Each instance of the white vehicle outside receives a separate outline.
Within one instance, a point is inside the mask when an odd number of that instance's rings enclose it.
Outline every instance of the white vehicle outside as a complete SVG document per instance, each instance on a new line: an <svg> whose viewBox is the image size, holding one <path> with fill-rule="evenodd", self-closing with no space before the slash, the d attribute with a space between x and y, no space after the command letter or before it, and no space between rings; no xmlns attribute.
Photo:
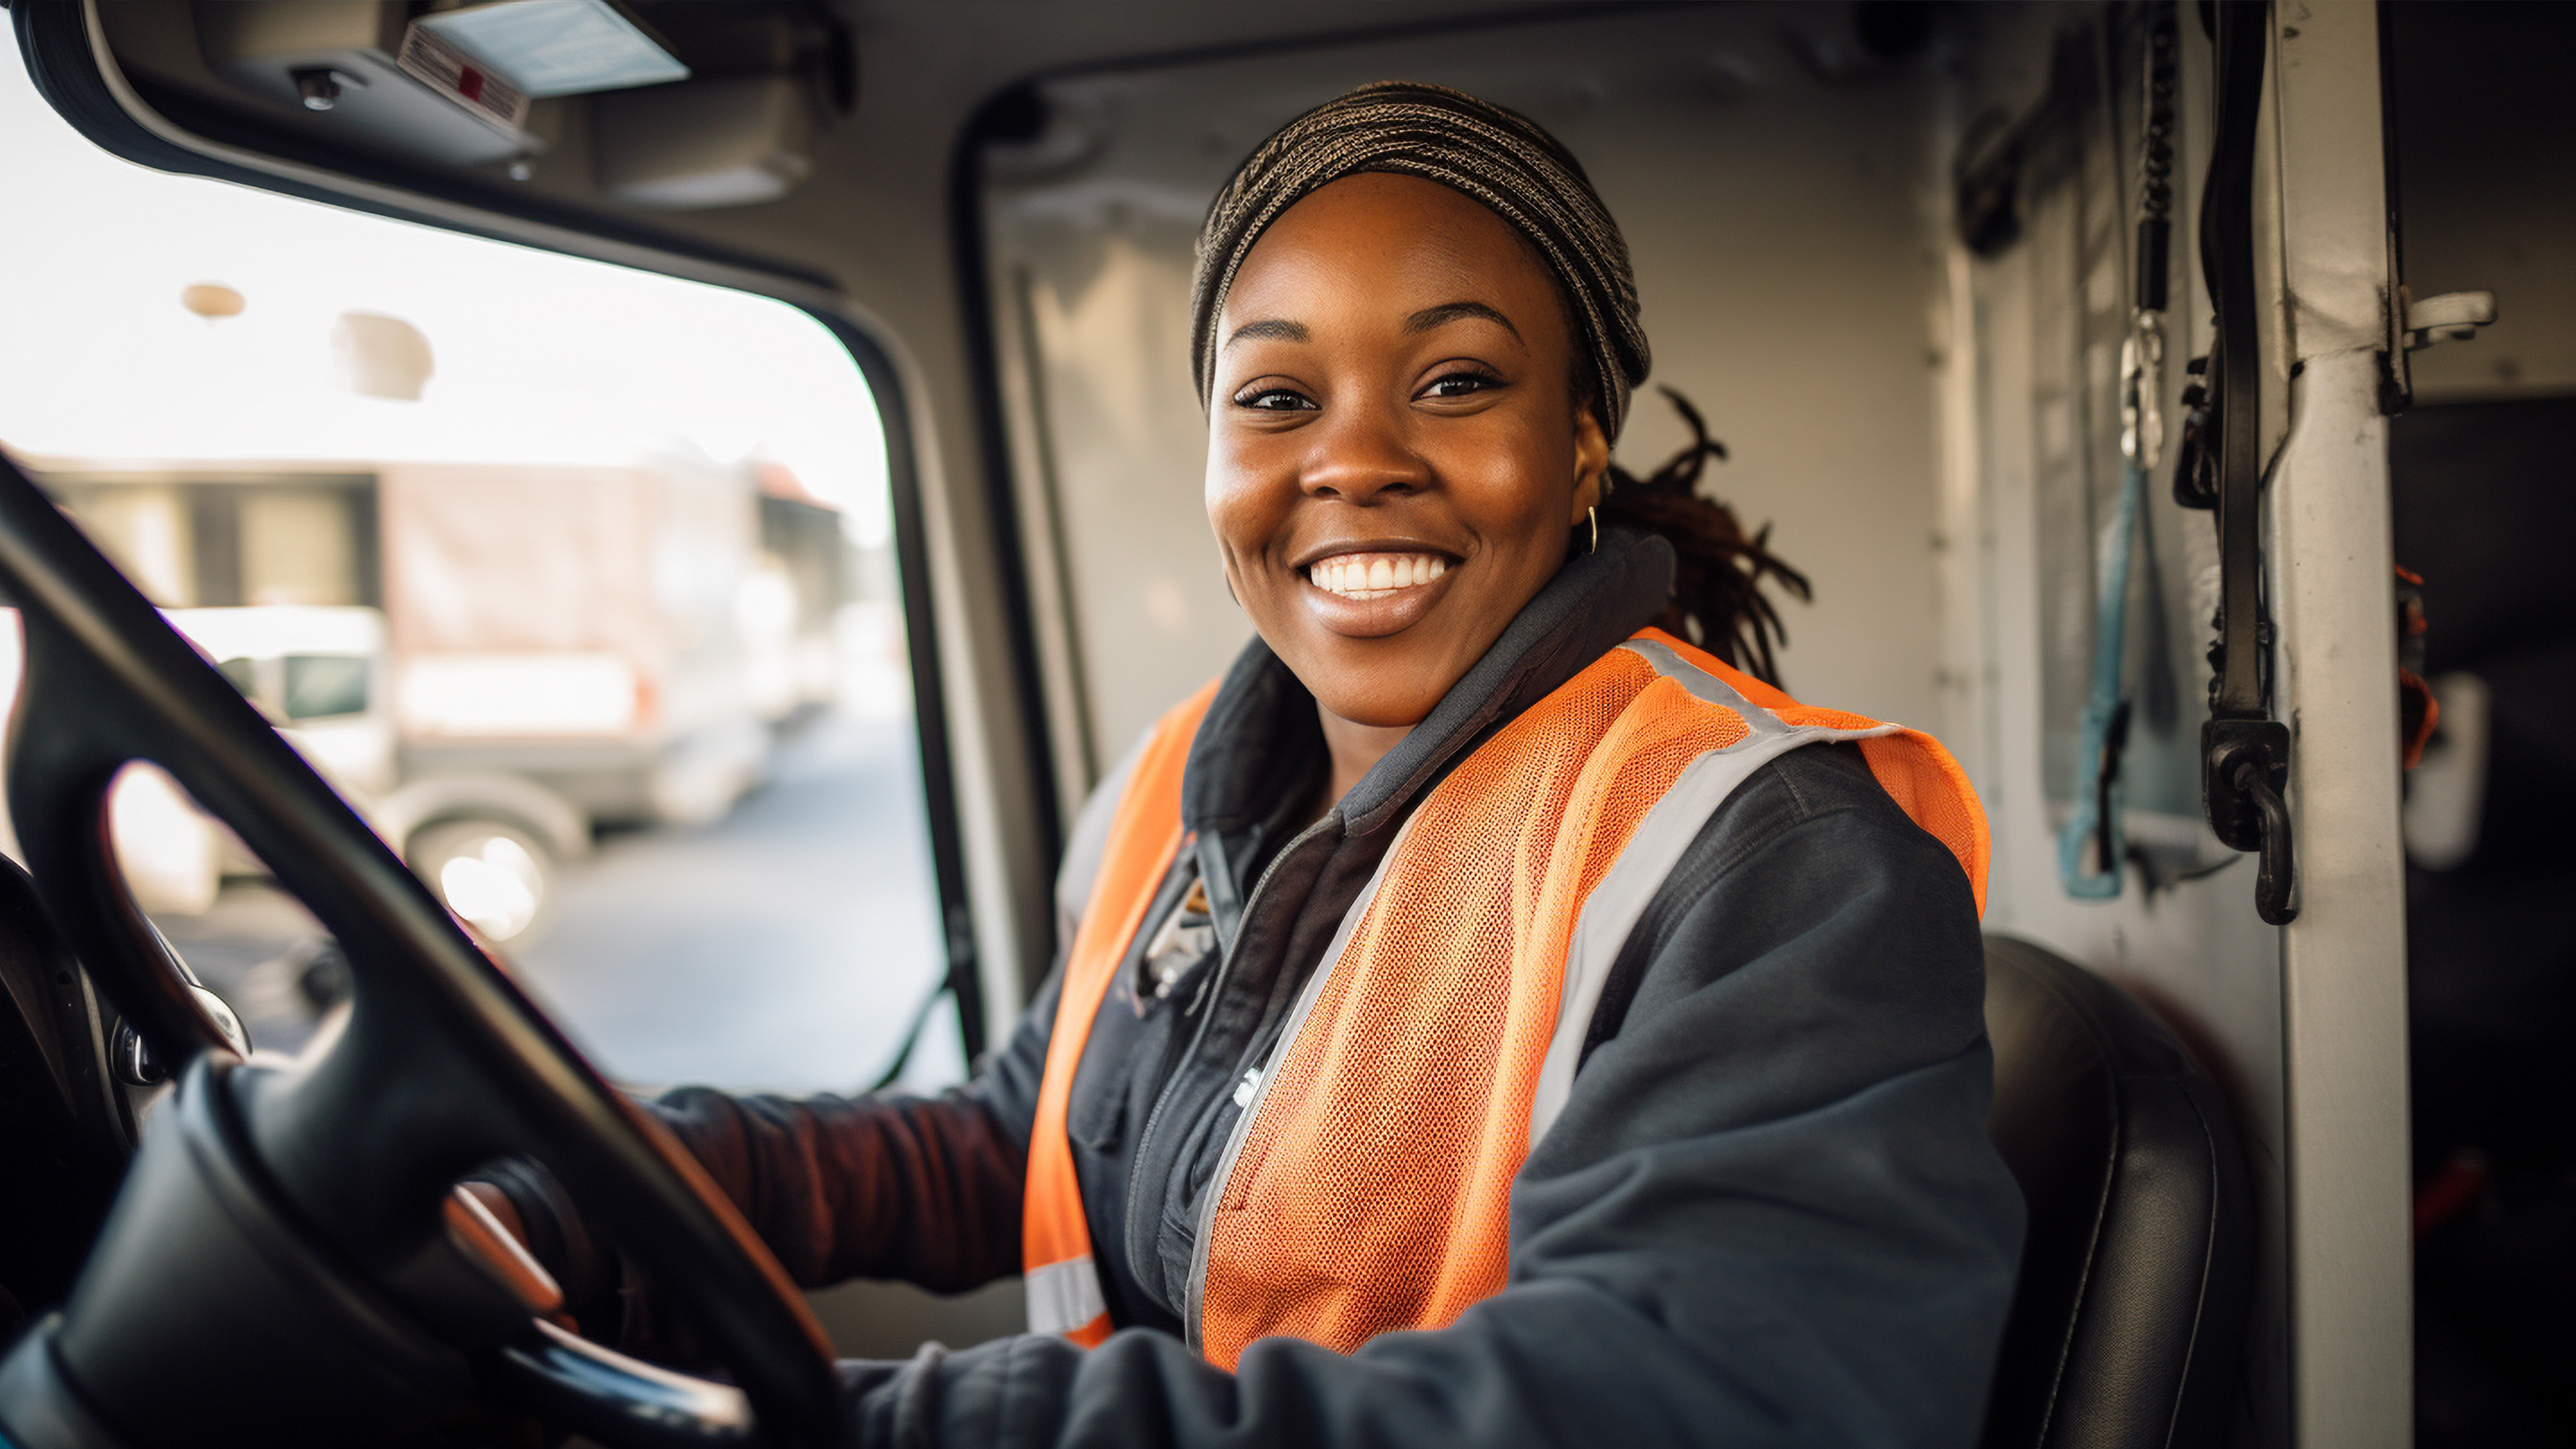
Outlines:
<svg viewBox="0 0 2576 1449"><path fill-rule="evenodd" d="M501 773L457 773L403 783L399 778L400 741L385 682L391 674L383 615L366 607L251 606L170 610L164 616L200 649L460 915L496 942L516 938L542 917L558 864L589 852L589 823L579 811L531 781ZM213 907L225 877L262 874L264 867L159 769L140 765L124 771L114 788L109 819L118 857L139 902L151 912L195 916ZM19 639L11 613L0 658L0 698L15 692L20 671Z"/></svg>

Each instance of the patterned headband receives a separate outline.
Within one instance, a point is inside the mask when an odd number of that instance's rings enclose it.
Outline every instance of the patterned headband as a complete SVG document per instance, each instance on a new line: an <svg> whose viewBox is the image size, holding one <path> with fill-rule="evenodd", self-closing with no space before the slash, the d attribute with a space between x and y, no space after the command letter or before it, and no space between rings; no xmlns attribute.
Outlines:
<svg viewBox="0 0 2576 1449"><path fill-rule="evenodd" d="M1577 162L1550 134L1517 113L1444 87L1388 81L1358 88L1295 118L1256 149L1212 203L1200 233L1193 289L1193 361L1203 407L1212 395L1217 320L1242 262L1266 228L1299 199L1331 182L1361 172L1386 172L1418 176L1451 187L1484 205L1529 239L1547 261L1569 299L1597 376L1601 424L1615 441L1633 389L1651 368L1651 351L1638 319L1638 300L1625 241Z"/></svg>

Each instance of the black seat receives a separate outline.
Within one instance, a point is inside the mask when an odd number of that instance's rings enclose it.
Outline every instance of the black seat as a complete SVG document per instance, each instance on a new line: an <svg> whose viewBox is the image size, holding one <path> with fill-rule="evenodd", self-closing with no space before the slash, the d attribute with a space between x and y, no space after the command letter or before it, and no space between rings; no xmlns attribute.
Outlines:
<svg viewBox="0 0 2576 1449"><path fill-rule="evenodd" d="M2214 1082L2169 1030L2119 988L2037 946L2007 937L1988 938L1986 1019L1995 1052L1996 1093L1988 1132L2025 1192L2030 1218L2023 1265L1991 1392L1984 1443L1992 1449L2189 1445L2219 1441L2235 1386L2249 1297L2252 1214L2246 1169L2231 1115Z"/></svg>

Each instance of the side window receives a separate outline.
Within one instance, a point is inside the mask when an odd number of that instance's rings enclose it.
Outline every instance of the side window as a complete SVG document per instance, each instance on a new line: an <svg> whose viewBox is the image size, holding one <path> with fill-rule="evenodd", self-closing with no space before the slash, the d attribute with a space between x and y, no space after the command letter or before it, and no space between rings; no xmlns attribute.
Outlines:
<svg viewBox="0 0 2576 1449"><path fill-rule="evenodd" d="M36 97L11 47L0 46L0 175L13 223L0 231L0 443L344 795L616 1079L805 1091L863 1089L898 1067L913 1086L955 1079L965 1063L948 970L878 403L845 346L803 311L746 294L137 168L99 152ZM194 969L233 1002L260 1048L293 1049L348 987L336 949L219 826L158 773L137 768L120 784L112 825L136 893ZM8 618L3 685L17 688L15 616Z"/></svg>

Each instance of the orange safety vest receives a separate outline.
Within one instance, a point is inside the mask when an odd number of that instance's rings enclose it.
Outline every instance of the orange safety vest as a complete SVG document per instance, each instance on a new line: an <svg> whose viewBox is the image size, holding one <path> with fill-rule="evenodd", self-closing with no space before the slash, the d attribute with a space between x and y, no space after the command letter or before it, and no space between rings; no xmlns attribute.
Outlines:
<svg viewBox="0 0 2576 1449"><path fill-rule="evenodd" d="M1528 1152L1563 1106L1606 975L1634 923L1717 805L1767 760L1812 741L1855 741L1876 778L1902 808L1955 854L1983 911L1987 824L1963 772L1929 735L1844 713L1808 707L1659 630L1645 629L1510 722L1464 761L1413 812L1306 983L1214 1177L1184 1314L1193 1343L1227 1369L1253 1339L1286 1334L1346 1352L1387 1331L1444 1326L1505 1282L1510 1187ZM1037 1103L1026 1182L1024 1249L1032 1327L1096 1345L1109 1329L1066 1129L1072 1079L1096 1013L1183 841L1179 787L1190 744L1216 689L1212 683L1156 724L1117 806L1100 871L1068 957Z"/></svg>

